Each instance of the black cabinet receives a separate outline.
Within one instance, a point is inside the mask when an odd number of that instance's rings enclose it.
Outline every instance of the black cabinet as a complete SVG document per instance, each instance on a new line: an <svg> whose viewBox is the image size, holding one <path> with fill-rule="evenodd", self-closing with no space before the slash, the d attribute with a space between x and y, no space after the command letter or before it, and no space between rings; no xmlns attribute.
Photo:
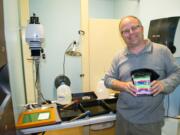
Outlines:
<svg viewBox="0 0 180 135"><path fill-rule="evenodd" d="M174 17L162 18L159 19L151 20L149 28L148 37L151 41L162 44L166 45L171 51L174 54L177 50L177 45L179 45L179 43L175 43L174 40L175 42L175 37L178 37L174 35L178 34L177 33L177 29L179 29L179 27L177 27L180 19L180 17L178 16Z"/></svg>

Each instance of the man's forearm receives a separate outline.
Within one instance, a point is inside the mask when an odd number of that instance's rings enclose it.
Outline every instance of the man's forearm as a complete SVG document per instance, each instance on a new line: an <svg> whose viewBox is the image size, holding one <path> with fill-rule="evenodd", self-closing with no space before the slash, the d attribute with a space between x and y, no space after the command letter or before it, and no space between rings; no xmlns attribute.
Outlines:
<svg viewBox="0 0 180 135"><path fill-rule="evenodd" d="M112 80L112 88L113 90L122 91L120 92L124 91L124 84L125 86L124 82L117 80L113 79L115 80Z"/></svg>

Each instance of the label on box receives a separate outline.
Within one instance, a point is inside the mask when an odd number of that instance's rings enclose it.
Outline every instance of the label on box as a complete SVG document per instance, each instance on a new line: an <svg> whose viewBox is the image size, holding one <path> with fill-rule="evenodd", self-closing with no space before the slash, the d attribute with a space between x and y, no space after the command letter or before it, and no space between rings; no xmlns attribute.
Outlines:
<svg viewBox="0 0 180 135"><path fill-rule="evenodd" d="M150 85L150 76L148 75L141 75L139 76L133 76L134 85L136 86L136 94L139 95L150 95L151 94Z"/></svg>

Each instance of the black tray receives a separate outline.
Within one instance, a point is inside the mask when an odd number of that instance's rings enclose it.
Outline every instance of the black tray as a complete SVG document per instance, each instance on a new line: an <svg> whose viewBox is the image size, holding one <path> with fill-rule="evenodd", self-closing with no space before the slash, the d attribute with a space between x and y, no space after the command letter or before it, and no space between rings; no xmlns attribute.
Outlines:
<svg viewBox="0 0 180 135"><path fill-rule="evenodd" d="M95 101L91 101L87 102L89 101L83 102L81 102L80 105L82 106L83 110L88 111L90 111L90 117L99 115L104 114L106 114L112 111L105 105L107 104L105 104L100 100L93 100Z"/></svg>
<svg viewBox="0 0 180 135"><path fill-rule="evenodd" d="M85 101L90 101L98 99L97 98L96 94L93 92L85 92L81 93L73 93L72 96L72 100Z"/></svg>
<svg viewBox="0 0 180 135"><path fill-rule="evenodd" d="M62 108L58 110L59 112L60 117L62 121L69 121L77 117L83 113L84 113L84 111L80 105L78 104L74 104L69 107L64 109L62 109Z"/></svg>
<svg viewBox="0 0 180 135"><path fill-rule="evenodd" d="M110 109L113 113L116 113L116 107L117 99L119 98L113 98L111 99L104 99L103 101Z"/></svg>

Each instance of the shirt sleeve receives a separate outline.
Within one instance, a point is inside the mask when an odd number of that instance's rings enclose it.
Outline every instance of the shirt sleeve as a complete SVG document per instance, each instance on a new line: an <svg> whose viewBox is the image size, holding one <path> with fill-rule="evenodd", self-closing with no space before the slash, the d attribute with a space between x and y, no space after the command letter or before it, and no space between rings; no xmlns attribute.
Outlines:
<svg viewBox="0 0 180 135"><path fill-rule="evenodd" d="M180 84L180 64L179 66L176 60L173 56L169 49L168 48L164 51L165 53L164 52L163 56L165 60L165 65L167 77L165 79L161 80L163 84L165 89L164 90L163 92L166 94L168 94L174 91L176 87Z"/></svg>
<svg viewBox="0 0 180 135"><path fill-rule="evenodd" d="M108 88L113 89L112 81L114 80L118 80L119 71L118 68L118 64L119 58L117 54L115 57L114 57L109 70L108 71L105 75L104 80L105 86Z"/></svg>

